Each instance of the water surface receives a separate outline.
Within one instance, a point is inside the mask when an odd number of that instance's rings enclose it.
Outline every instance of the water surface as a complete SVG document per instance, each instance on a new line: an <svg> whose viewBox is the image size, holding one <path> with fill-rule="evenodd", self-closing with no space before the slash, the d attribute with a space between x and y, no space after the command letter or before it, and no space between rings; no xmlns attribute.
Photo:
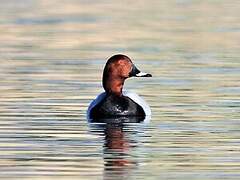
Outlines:
<svg viewBox="0 0 240 180"><path fill-rule="evenodd" d="M145 179L240 179L240 85L240 42L240 5L237 0L205 1L184 0L154 1L142 0L134 4L130 1L60 0L61 1L31 0L2 0L0 8L0 155L0 179L25 179ZM153 78L143 79L134 78L127 80L125 87L141 95L151 107L152 115L150 123L116 124L89 124L86 119L86 110L91 100L102 91L101 82L102 70L107 58L116 53L124 53L131 57L137 66L144 71L153 74Z"/></svg>

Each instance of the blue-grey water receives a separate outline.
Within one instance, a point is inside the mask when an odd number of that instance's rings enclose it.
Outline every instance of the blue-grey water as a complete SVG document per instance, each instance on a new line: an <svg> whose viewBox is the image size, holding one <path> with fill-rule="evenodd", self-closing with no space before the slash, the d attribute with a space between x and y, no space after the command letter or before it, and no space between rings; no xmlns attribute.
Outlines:
<svg viewBox="0 0 240 180"><path fill-rule="evenodd" d="M149 1L145 0L136 1L78 0L1 0L0 11L0 179L138 179L199 180L240 179L240 17L240 4L238 0L206 0L202 1L192 0ZM123 53L131 57L138 68L153 74L152 78L139 79L133 78L126 81L125 88L137 93L147 101L153 111L150 123L116 124L89 124L86 119L86 111L90 102L102 91L101 82L102 70L107 59L115 53Z"/></svg>

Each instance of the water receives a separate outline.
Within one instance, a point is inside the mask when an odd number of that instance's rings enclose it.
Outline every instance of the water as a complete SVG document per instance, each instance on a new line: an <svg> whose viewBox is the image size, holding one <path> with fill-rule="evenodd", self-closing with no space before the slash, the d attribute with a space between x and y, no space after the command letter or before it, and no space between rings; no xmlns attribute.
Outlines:
<svg viewBox="0 0 240 180"><path fill-rule="evenodd" d="M64 0L58 1L34 0L2 0L0 8L0 150L0 179L129 179L240 179L240 85L240 42L240 5L237 0L205 1L182 0L160 1L150 1L142 0L134 4L130 1L86 1ZM151 79L128 79L125 87L137 93L145 99L152 108L151 123L106 125L102 124L88 124L86 118L86 110L91 100L102 91L101 84L101 75L106 59L116 53L123 53L131 56L137 67L154 75Z"/></svg>

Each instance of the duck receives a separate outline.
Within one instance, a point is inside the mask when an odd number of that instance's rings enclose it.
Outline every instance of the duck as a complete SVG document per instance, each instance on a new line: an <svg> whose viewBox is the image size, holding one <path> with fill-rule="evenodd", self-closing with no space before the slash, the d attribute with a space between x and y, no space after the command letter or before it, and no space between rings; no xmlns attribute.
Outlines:
<svg viewBox="0 0 240 180"><path fill-rule="evenodd" d="M109 119L122 119L126 120L130 118L135 122L138 122L144 120L146 116L151 116L151 110L148 104L140 96L133 92L125 90L123 90L124 83L126 79L133 77L152 77L152 75L148 73L142 72L134 65L132 61L128 56L121 54L116 54L108 59L104 68L102 78L102 83L104 91L95 98L90 104L87 111L87 117L89 121L96 122L101 122L104 118L104 120Z"/></svg>

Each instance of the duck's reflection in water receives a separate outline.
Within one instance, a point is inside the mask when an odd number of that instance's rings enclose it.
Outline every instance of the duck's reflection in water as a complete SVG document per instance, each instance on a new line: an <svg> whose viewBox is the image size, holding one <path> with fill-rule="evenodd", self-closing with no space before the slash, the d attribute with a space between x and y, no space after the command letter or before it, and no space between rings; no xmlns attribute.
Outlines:
<svg viewBox="0 0 240 180"><path fill-rule="evenodd" d="M101 119L100 123L101 122L106 122L103 124L98 124L97 128L101 128L104 133L103 155L104 161L104 179L124 179L131 176L133 170L137 168L138 163L134 157L135 152L138 143L137 138L137 133L139 133L138 122L144 121L142 118L134 117L119 117L117 118ZM133 122L130 124L125 122ZM96 131L96 126L94 128Z"/></svg>

